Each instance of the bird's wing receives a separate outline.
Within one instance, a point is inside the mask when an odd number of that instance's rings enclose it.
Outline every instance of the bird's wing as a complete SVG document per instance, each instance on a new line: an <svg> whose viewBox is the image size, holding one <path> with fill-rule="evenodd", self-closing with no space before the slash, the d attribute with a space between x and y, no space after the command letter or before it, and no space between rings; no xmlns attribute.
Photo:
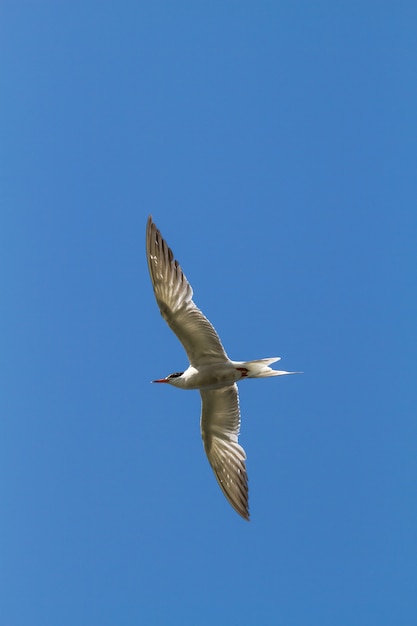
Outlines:
<svg viewBox="0 0 417 626"><path fill-rule="evenodd" d="M245 463L246 455L244 450L238 443L238 438L240 423L240 416L237 384L217 389L200 389L202 401L201 430L204 446L208 459L220 486L228 501L233 507L244 519L249 520L248 495L248 482Z"/></svg>
<svg viewBox="0 0 417 626"><path fill-rule="evenodd" d="M224 361L228 358L214 327L192 301L193 290L182 271L170 248L153 222L150 215L147 223L146 242L148 266L155 295L161 314L184 347L190 362L194 366L201 365L215 361Z"/></svg>

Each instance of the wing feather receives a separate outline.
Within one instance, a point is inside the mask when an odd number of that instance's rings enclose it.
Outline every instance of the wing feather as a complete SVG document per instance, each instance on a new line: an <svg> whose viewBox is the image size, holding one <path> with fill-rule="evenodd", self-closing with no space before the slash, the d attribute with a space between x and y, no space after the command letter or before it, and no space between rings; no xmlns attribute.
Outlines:
<svg viewBox="0 0 417 626"><path fill-rule="evenodd" d="M195 366L216 361L223 361L229 359L213 326L194 303L192 299L193 291L178 262L149 215L147 226L146 237L147 258L149 270L155 296L162 316L180 341L185 349L191 365Z"/></svg>
<svg viewBox="0 0 417 626"><path fill-rule="evenodd" d="M205 450L209 461L218 482L224 494L231 505L244 519L249 520L248 493L248 482L245 463L246 457L245 451L238 443L238 438L240 426L240 415L237 384L217 389L200 389L202 401L201 430Z"/></svg>

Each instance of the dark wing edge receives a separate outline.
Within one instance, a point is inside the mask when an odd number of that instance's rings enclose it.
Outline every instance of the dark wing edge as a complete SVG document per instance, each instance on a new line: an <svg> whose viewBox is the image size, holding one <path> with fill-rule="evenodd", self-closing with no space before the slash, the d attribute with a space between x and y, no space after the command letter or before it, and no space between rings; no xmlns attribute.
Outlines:
<svg viewBox="0 0 417 626"><path fill-rule="evenodd" d="M192 301L193 291L191 286L183 273L179 264L175 259L173 253L162 236L159 230L153 222L150 215L147 222L146 237L146 245L148 266L155 295L162 314L165 318L166 313L175 313L177 309L182 307Z"/></svg>

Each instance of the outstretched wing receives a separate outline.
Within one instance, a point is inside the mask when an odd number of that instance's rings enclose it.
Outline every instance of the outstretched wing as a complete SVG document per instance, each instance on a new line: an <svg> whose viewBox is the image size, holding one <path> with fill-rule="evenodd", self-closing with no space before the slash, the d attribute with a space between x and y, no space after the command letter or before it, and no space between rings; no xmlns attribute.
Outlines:
<svg viewBox="0 0 417 626"><path fill-rule="evenodd" d="M238 439L240 423L240 417L237 384L217 389L200 389L202 401L201 430L204 446L208 459L220 486L228 501L233 507L244 519L249 520L248 493L248 482L245 463L246 455L244 450L238 443Z"/></svg>
<svg viewBox="0 0 417 626"><path fill-rule="evenodd" d="M155 295L161 314L184 347L191 365L196 366L217 361L223 361L229 359L213 326L193 302L193 290L182 271L170 248L149 216L147 225L146 238L147 259L151 279Z"/></svg>

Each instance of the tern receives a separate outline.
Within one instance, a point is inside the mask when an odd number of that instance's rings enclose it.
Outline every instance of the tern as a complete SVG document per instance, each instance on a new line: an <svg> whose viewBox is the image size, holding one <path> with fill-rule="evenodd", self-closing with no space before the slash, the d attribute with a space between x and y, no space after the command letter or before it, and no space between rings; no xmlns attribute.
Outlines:
<svg viewBox="0 0 417 626"><path fill-rule="evenodd" d="M237 382L247 378L262 378L296 373L274 370L269 366L278 361L280 357L267 358L251 361L234 361L229 358L214 327L193 302L193 291L178 262L149 215L146 232L146 246L148 266L155 296L162 316L183 345L189 360L189 367L183 372L177 372L151 382L169 384L175 387L200 391L202 404L200 427L204 448L210 464L223 493L235 511L245 519L249 521L248 490L248 481L245 462L246 454L238 442L240 427L240 415Z"/></svg>

